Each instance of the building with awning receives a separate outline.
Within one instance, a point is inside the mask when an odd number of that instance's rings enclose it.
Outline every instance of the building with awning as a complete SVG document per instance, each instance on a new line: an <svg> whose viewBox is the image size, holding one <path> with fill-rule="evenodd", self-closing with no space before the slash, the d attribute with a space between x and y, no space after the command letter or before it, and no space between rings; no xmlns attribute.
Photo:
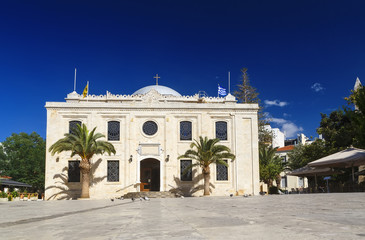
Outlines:
<svg viewBox="0 0 365 240"><path fill-rule="evenodd" d="M309 167L324 168L329 168L327 167L336 168L347 168L351 167L352 169L352 179L354 182L354 175L355 177L354 171L354 167L365 165L365 150L352 147L350 147L340 152L338 152L330 155L319 159L309 163L308 165Z"/></svg>
<svg viewBox="0 0 365 240"><path fill-rule="evenodd" d="M307 165L307 166L297 169L294 170L288 173L287 174L287 175L301 177L314 177L315 183L315 188L316 192L318 190L317 177L320 176L327 176L335 174L340 174L343 172L339 171L338 171L328 167L320 168L311 167Z"/></svg>
<svg viewBox="0 0 365 240"><path fill-rule="evenodd" d="M16 181L6 178L0 178L0 182L1 188L6 187L18 187L16 188L23 187L31 187L33 186L25 183L24 183Z"/></svg>
<svg viewBox="0 0 365 240"><path fill-rule="evenodd" d="M12 178L7 176L0 176L0 190L3 191L4 191L5 188L15 187L16 188L29 188L33 186L25 183L24 183L12 180Z"/></svg>

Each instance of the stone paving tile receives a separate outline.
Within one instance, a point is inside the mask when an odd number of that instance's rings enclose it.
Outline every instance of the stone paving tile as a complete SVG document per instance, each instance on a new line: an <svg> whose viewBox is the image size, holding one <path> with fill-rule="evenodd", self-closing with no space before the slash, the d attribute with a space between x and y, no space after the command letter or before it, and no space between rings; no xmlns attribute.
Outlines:
<svg viewBox="0 0 365 240"><path fill-rule="evenodd" d="M0 203L0 239L17 239L21 238L38 239L160 239L304 239L365 239L365 193L344 193L342 194L315 194L242 197L208 197L176 199L153 199L146 201L117 200L113 202L109 200L26 202L10 202Z"/></svg>

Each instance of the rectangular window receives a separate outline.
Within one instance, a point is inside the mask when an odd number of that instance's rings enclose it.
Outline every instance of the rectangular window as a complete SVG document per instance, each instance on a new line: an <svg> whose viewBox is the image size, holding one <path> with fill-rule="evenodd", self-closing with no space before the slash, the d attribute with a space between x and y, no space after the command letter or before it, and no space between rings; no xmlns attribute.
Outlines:
<svg viewBox="0 0 365 240"><path fill-rule="evenodd" d="M228 168L225 166L220 164L216 164L216 177L217 181L227 181L228 179ZM227 160L223 160L226 162L227 164Z"/></svg>
<svg viewBox="0 0 365 240"><path fill-rule="evenodd" d="M68 164L68 182L80 182L80 171L79 164L80 166L80 161L69 161Z"/></svg>
<svg viewBox="0 0 365 240"><path fill-rule="evenodd" d="M110 182L119 182L119 161L114 160L112 161L107 161L108 166L107 167L107 181Z"/></svg>
<svg viewBox="0 0 365 240"><path fill-rule="evenodd" d="M185 169L187 169L190 165L191 167L192 162L192 160L181 160L180 163L180 171L181 181L192 181L192 170L191 168L184 174Z"/></svg>
<svg viewBox="0 0 365 240"><path fill-rule="evenodd" d="M282 176L281 179L281 188L286 188L287 186L287 176Z"/></svg>
<svg viewBox="0 0 365 240"><path fill-rule="evenodd" d="M281 157L282 163L286 163L287 161L287 157L285 156L283 156Z"/></svg>

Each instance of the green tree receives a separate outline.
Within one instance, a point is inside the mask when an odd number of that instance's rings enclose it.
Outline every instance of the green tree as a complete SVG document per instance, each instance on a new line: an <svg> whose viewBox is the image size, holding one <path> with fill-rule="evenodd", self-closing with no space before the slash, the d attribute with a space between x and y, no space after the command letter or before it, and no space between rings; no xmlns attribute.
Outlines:
<svg viewBox="0 0 365 240"><path fill-rule="evenodd" d="M353 104L355 106L355 110L347 110L346 113L347 115L351 120L353 124L354 132L354 139L353 146L361 148L365 148L365 88L364 86L360 86L356 91L352 91L352 94L347 98L345 99L347 100L349 104Z"/></svg>
<svg viewBox="0 0 365 240"><path fill-rule="evenodd" d="M257 92L256 88L252 87L250 83L249 76L247 72L247 68L242 68L241 71L242 75L241 79L242 83L237 85L238 88L239 89L234 92L234 96L241 102L246 103L259 103L260 101L260 99L258 97L259 93Z"/></svg>
<svg viewBox="0 0 365 240"><path fill-rule="evenodd" d="M3 145L0 142L0 176L4 174L6 169L7 171L9 168L9 162L4 151Z"/></svg>
<svg viewBox="0 0 365 240"><path fill-rule="evenodd" d="M272 133L266 130L265 129L265 125L269 124L268 123L267 117L263 110L263 107L261 106L261 102L258 96L259 94L256 89L250 83L249 74L248 76L247 68L242 68L241 71L242 75L241 76L241 83L237 85L238 89L238 90L234 91L233 95L237 98L239 102L244 103L255 103L259 104L258 118L259 138L259 143L261 144L265 144L270 143L271 145L272 139Z"/></svg>
<svg viewBox="0 0 365 240"><path fill-rule="evenodd" d="M332 148L340 150L349 146L354 143L354 139L356 132L356 128L353 121L351 119L350 114L348 109L343 110L337 110L332 112L328 115L321 113L321 119L320 126L317 130L318 133L322 135L326 142L328 148Z"/></svg>
<svg viewBox="0 0 365 240"><path fill-rule="evenodd" d="M278 188L280 188L280 173L285 170L285 165L282 163L281 158L277 155L276 154L277 148L272 148L272 146L260 145L259 154L260 180L267 184L269 188L273 186L273 181L277 179L278 179L277 184L278 182Z"/></svg>
<svg viewBox="0 0 365 240"><path fill-rule="evenodd" d="M302 157L304 149L304 145L300 144L297 144L292 151L287 154L288 158L288 167L290 170L294 170L305 166L307 164L303 162L303 158Z"/></svg>
<svg viewBox="0 0 365 240"><path fill-rule="evenodd" d="M71 151L71 157L78 155L81 159L80 165L79 165L82 176L82 183L81 198L89 198L90 175L91 165L90 159L96 154L104 154L105 152L111 155L111 153L115 154L116 152L114 146L110 143L99 139L105 137L104 135L99 133L95 133L96 127L90 132L84 123L82 126L78 125L71 133L66 133L64 138L60 139L49 148L52 155L66 151Z"/></svg>
<svg viewBox="0 0 365 240"><path fill-rule="evenodd" d="M234 160L235 156L227 146L216 144L221 140L217 139L209 139L206 137L199 136L199 142L196 140L190 145L190 149L186 151L183 155L179 156L179 159L186 158L196 161L186 168L185 171L186 172L193 167L198 166L202 168L202 170L204 181L204 195L210 195L209 187L210 183L210 167L211 163L223 165L228 167L228 164L223 160L229 159Z"/></svg>
<svg viewBox="0 0 365 240"><path fill-rule="evenodd" d="M11 176L14 180L26 183L32 185L32 191L37 191L44 192L45 157L45 140L35 132L30 134L24 133L15 134L15 132L2 143L2 148L0 151L0 167L3 175Z"/></svg>
<svg viewBox="0 0 365 240"><path fill-rule="evenodd" d="M308 145L302 145L300 144L295 146L293 150L289 153L288 154L288 158L289 160L288 165L289 169L293 170L306 166L308 163L329 155L338 151L334 148L333 148L328 145L326 145L326 141L320 140L322 139L317 139L312 143Z"/></svg>

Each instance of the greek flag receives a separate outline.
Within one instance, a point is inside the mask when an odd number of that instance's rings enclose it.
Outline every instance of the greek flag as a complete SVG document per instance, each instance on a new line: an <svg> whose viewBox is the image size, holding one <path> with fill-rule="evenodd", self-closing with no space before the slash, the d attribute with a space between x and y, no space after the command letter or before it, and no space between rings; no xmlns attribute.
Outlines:
<svg viewBox="0 0 365 240"><path fill-rule="evenodd" d="M218 85L218 95L225 96L227 95L226 90L227 89L223 88Z"/></svg>

